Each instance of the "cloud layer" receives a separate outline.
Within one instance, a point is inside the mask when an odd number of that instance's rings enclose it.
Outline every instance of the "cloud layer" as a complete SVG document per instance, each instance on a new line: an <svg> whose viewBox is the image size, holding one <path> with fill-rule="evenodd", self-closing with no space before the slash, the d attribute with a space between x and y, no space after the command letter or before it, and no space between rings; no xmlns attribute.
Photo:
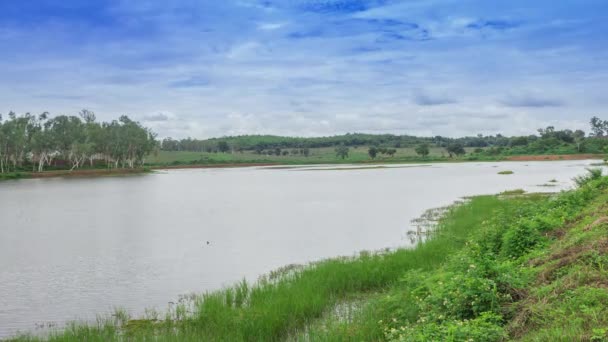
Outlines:
<svg viewBox="0 0 608 342"><path fill-rule="evenodd" d="M603 93L608 80L606 2L601 0L579 1L516 1L502 2L437 0L425 1L369 0L313 0L151 1L105 0L92 2L39 0L24 2L3 1L0 5L0 44L4 47L0 62L0 111L75 113L84 106L96 112L101 120L127 114L152 126L161 136L186 137L205 137L231 134L264 133L306 136L354 132L381 132L452 136L481 133L528 134L545 125L585 128L589 116L602 114L608 101Z"/></svg>

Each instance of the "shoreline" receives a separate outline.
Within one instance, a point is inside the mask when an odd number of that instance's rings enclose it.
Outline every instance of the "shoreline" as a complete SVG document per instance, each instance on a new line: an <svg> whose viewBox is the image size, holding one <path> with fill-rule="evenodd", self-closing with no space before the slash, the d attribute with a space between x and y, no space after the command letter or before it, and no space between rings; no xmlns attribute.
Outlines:
<svg viewBox="0 0 608 342"><path fill-rule="evenodd" d="M532 155L510 156L504 160L511 161L548 161L571 160L580 160L603 159L607 156L603 154L567 154L563 155L555 154L551 154L547 155Z"/></svg>
<svg viewBox="0 0 608 342"><path fill-rule="evenodd" d="M296 268L285 267L266 275L266 280L248 283L244 281L215 291L191 296L163 318L156 315L131 316L124 308L97 318L98 324L75 320L72 325L50 330L48 335L37 336L27 332L8 337L8 341L70 341L90 338L117 341L126 335L135 340L248 340L251 335L264 340L302 339L321 340L342 340L347 336L357 340L384 340L419 332L426 337L449 338L449 331L428 331L438 325L456 327L462 336L492 336L488 340L542 336L554 326L562 326L563 322L551 314L558 309L568 308L570 304L562 298L564 293L578 301L589 301L589 296L606 293L599 280L606 279L585 252L596 250L601 256L607 252L604 236L606 218L601 210L608 194L606 178L586 178L580 188L560 194L556 201L536 193L503 197L499 194L474 196L465 204L455 204L437 221L432 238L410 249L398 249L385 253L362 252L351 258L328 258ZM544 233L526 239L532 243L523 249L509 243L520 239L522 222L551 222ZM604 326L606 321L595 317L603 317L603 306L600 301L597 305L588 304L595 311L582 312L593 328ZM482 310L468 312L459 288L464 288L467 301L490 296L493 301L480 301ZM573 339L582 336L577 321L570 319L567 331L555 330L552 340L564 333ZM583 270L590 278L576 285L574 293L568 280L574 275L579 280L581 269L569 267L577 263L586 265ZM521 320L521 316L533 310L544 319L541 325ZM477 234L488 230L508 243L496 247L491 243L493 235ZM427 312L436 314L431 322L422 319L410 320L402 312L418 317L429 317ZM341 307L353 314L353 319L345 323L339 311ZM491 259L476 252L480 246L489 246ZM551 307L542 306L534 299L537 294L550 303ZM502 289L476 285L502 283ZM504 269L511 275L506 278L494 273ZM560 292L546 292L547 286L555 286ZM582 247L572 248L572 241L582 241ZM501 319L485 320L489 312ZM207 312L205 316L185 312ZM347 324L349 329L346 335L342 324ZM512 263L514 256L523 262ZM475 331L468 329L468 324L473 324ZM556 259L560 262L558 267L553 266Z"/></svg>
<svg viewBox="0 0 608 342"><path fill-rule="evenodd" d="M499 162L545 161L602 160L607 156L603 154L582 154L560 155L551 154L553 155L531 155L509 156L493 160L472 160L460 159L448 160L426 160L422 159L418 160L378 160L343 162L325 162L321 163L312 161L308 163L270 162L232 162L208 164L158 165L151 165L143 167L131 169L127 168L111 169L90 169L68 170L52 170L40 172L31 172L23 171L0 174L0 181L8 180L27 179L68 177L96 177L130 175L135 175L148 173L159 170L199 169L222 168L257 167L276 166L289 166L334 165L364 165L368 164L381 165L404 164L413 164L422 163L427 164L444 163Z"/></svg>

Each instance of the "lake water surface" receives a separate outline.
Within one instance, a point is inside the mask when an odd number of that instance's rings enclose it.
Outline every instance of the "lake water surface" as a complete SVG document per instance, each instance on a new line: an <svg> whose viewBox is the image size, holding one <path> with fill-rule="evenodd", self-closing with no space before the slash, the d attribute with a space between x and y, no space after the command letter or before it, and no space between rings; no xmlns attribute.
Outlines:
<svg viewBox="0 0 608 342"><path fill-rule="evenodd" d="M406 233L412 228L410 222L428 209L449 204L463 196L494 193L519 188L531 191L557 191L571 187L573 177L585 172L591 161L561 161L557 162L520 162L413 165L394 165L383 168L339 170L331 167L200 169L170 171L140 176L72 179L41 179L0 182L0 339L21 331L35 331L38 325L58 324L75 319L94 319L96 314L112 312L114 307L121 307L136 315L148 308L163 310L180 295L217 289L243 279L254 280L260 275L287 264L302 263L340 255L352 255L359 251L408 246L410 241ZM514 175L497 175L500 170L513 170ZM542 186L552 179L558 180L552 187Z"/></svg>

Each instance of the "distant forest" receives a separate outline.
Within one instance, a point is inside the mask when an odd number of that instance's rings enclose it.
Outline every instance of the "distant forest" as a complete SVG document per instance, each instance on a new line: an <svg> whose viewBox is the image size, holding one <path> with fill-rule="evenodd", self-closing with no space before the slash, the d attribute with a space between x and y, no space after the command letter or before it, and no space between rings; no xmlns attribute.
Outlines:
<svg viewBox="0 0 608 342"><path fill-rule="evenodd" d="M178 140L170 138L163 139L161 143L161 149L167 151L222 152L232 152L255 151L261 154L268 150L283 149L298 149L345 146L353 147L366 146L372 146L388 148L417 147L422 145L446 148L450 146L478 148L498 154L503 153L505 149L513 149L513 152L544 153L552 151L570 153L605 153L608 141L604 138L608 137L608 122L595 117L590 120L591 132L588 136L583 130L557 130L554 126L538 129L538 134L508 137L500 134L486 136L482 135L454 138L440 136L430 137L419 137L408 135L376 134L350 133L342 135L323 137L289 137L269 135L253 135L231 136L201 140L189 138Z"/></svg>
<svg viewBox="0 0 608 342"><path fill-rule="evenodd" d="M443 148L451 157L469 154L473 157L536 154L608 153L608 121L593 117L590 121L590 131L588 135L581 130L558 130L551 126L538 130L538 134L510 137L498 135L451 138L439 136L431 137L419 137L404 135L354 133L327 137L287 137L268 135L254 135L232 136L199 140L190 138L178 140L168 138L158 141L152 131L126 115L109 122L98 122L94 113L85 109L76 116L60 115L52 118L47 111L39 115L26 114L18 115L12 112L5 116L0 115L0 174L22 170L41 171L49 168L58 169L74 169L84 167L132 168L144 165L146 158L159 150L219 153L237 153L246 151L259 154L283 156L289 153L309 157L311 148L335 148L336 156L342 159L348 158L350 148L369 147L368 155L373 159L379 154L394 156L397 148L414 148L417 155L426 159L430 148Z"/></svg>

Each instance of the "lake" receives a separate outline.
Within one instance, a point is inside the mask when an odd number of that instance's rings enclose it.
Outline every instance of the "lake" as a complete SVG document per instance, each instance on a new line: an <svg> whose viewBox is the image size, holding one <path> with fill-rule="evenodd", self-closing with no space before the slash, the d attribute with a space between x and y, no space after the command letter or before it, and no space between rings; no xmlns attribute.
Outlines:
<svg viewBox="0 0 608 342"><path fill-rule="evenodd" d="M0 182L0 339L21 331L36 331L40 325L53 325L76 319L94 319L95 315L112 312L114 307L121 307L136 315L148 308L163 310L180 295L217 289L243 279L254 280L259 276L284 265L309 262L334 256L353 255L359 251L410 246L411 242L406 233L412 228L410 221L430 208L447 205L464 196L497 193L505 190L521 188L530 191L557 191L571 187L573 177L582 173L594 161L559 161L551 162L462 163L422 165L392 165L380 168L363 169L359 166L312 166L292 168L242 168L174 170L139 176L71 179L32 179ZM513 175L497 175L502 170L513 170Z"/></svg>

